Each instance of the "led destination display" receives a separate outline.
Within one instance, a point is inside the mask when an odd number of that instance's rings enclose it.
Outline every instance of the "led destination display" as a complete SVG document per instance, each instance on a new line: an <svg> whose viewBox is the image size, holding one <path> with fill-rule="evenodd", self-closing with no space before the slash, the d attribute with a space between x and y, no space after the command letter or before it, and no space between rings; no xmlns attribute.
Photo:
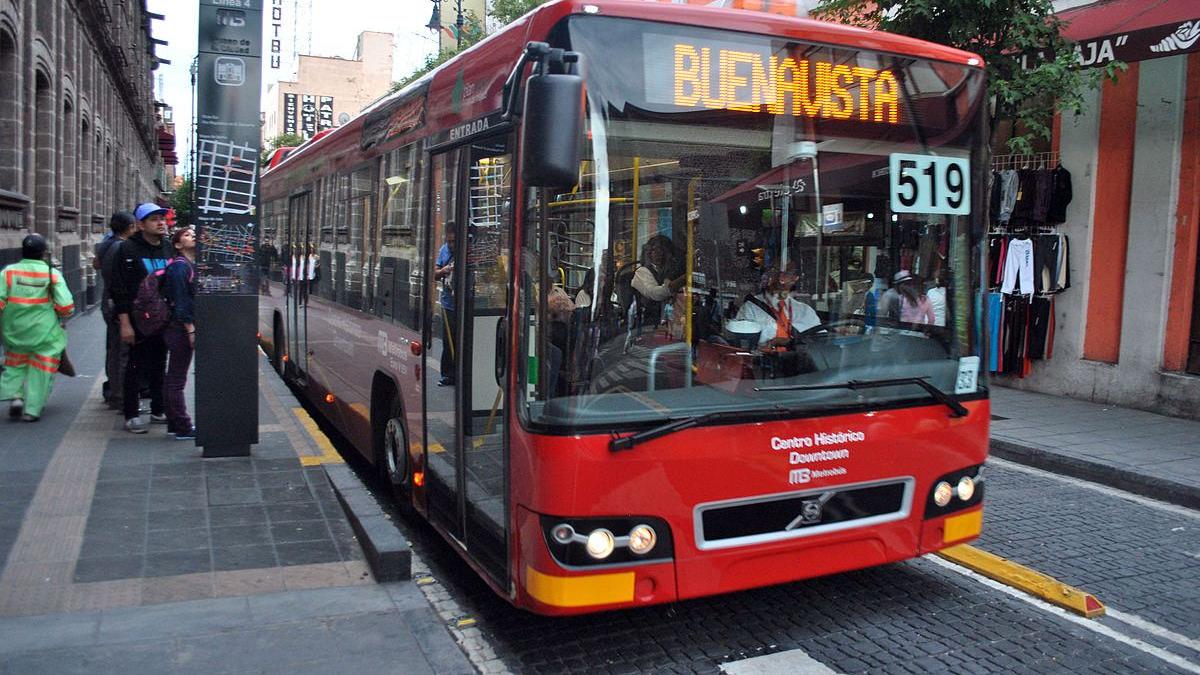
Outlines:
<svg viewBox="0 0 1200 675"><path fill-rule="evenodd" d="M892 125L900 124L899 84L893 71L855 63L838 63L831 60L792 54L787 50L773 50L769 44L750 44L646 34L643 38L646 52L645 94L647 101L689 108L719 109L778 115L846 120Z"/></svg>

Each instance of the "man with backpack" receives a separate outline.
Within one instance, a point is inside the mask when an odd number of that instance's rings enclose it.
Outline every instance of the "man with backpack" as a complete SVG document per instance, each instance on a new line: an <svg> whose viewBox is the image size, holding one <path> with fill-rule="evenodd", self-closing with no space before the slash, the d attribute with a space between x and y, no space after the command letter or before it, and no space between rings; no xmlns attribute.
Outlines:
<svg viewBox="0 0 1200 675"><path fill-rule="evenodd" d="M129 362L124 374L123 387L123 409L126 431L138 434L146 433L149 428L139 413L139 383L143 376L149 386L151 401L151 422L165 424L167 420L164 407L163 388L167 352L160 327L157 333L148 334L138 328L134 305L145 279L154 272L164 270L168 262L168 253L164 240L167 209L152 203L144 203L137 207L133 215L137 221L137 232L121 243L114 266L112 296L122 342L130 346Z"/></svg>

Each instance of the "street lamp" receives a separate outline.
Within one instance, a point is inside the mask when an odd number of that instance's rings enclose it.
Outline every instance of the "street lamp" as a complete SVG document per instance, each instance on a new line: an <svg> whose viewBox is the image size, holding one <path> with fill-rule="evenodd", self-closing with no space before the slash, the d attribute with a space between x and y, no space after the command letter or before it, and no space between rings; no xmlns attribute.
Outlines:
<svg viewBox="0 0 1200 675"><path fill-rule="evenodd" d="M461 46L461 39L464 22L462 7L462 0L455 0L456 8L455 30L456 50ZM427 29L438 31L443 29L440 19L441 17L441 0L433 0L433 11L431 19L426 25Z"/></svg>

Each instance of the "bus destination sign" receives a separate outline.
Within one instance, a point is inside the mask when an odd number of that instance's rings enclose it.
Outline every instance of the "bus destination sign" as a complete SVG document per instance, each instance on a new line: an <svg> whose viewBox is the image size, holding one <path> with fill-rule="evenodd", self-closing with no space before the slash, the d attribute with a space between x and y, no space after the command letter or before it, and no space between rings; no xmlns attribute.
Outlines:
<svg viewBox="0 0 1200 675"><path fill-rule="evenodd" d="M899 124L899 87L894 71L788 54L789 50L774 49L770 43L751 44L647 34L644 38L646 99L650 102L685 107L856 121L890 125Z"/></svg>

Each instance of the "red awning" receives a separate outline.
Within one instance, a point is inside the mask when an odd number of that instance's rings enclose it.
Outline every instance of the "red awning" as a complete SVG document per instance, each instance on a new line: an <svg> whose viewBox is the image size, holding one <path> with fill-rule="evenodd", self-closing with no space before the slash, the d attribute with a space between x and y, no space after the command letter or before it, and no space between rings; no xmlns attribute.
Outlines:
<svg viewBox="0 0 1200 675"><path fill-rule="evenodd" d="M1075 41L1083 41L1093 38L1124 33L1171 24L1179 24L1185 21L1200 19L1200 3L1186 0L1104 0L1095 3L1058 12L1057 17L1068 25L1064 32L1065 36Z"/></svg>

